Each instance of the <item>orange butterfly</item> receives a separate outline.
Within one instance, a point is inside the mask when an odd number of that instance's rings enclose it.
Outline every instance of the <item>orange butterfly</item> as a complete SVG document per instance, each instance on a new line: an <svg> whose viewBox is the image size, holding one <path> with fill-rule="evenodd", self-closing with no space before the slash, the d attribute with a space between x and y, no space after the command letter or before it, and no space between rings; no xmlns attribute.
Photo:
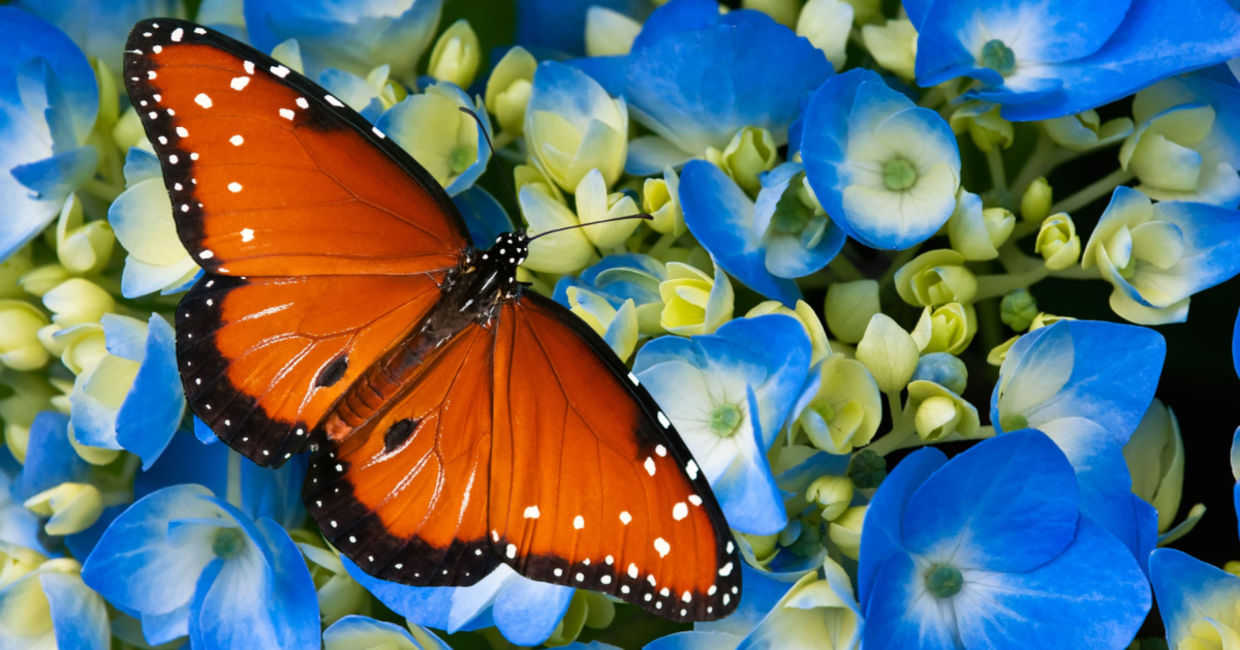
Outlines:
<svg viewBox="0 0 1240 650"><path fill-rule="evenodd" d="M529 238L505 233L486 252L475 248L453 203L427 171L371 124L319 86L248 46L201 26L168 18L136 24L126 47L125 85L160 160L181 240L206 271L177 308L178 361L190 406L226 443L262 466L278 466L297 452L312 452L303 497L327 539L369 574L411 585L471 585L503 562L535 580L602 591L674 620L713 620L734 611L740 591L740 560L722 512L689 451L648 393L598 336L565 308L524 288L514 277Z"/></svg>

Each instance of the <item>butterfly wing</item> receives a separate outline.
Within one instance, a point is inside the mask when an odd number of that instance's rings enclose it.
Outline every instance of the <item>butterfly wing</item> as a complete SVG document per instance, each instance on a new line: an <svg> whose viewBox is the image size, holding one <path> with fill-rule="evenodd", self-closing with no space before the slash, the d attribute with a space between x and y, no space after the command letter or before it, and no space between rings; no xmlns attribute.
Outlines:
<svg viewBox="0 0 1240 650"><path fill-rule="evenodd" d="M178 358L190 405L224 440L259 464L276 465L307 446L311 433L341 393L386 350L399 342L439 296L438 284L470 244L462 220L439 185L416 162L362 118L318 86L248 46L201 26L169 18L139 22L130 35L125 60L125 84L162 166L179 234L185 247L208 272L177 308Z"/></svg>
<svg viewBox="0 0 1240 650"><path fill-rule="evenodd" d="M553 301L532 293L505 305L497 321L489 525L495 552L524 575L541 580L606 592L672 620L710 620L721 618L736 608L740 587L740 560L724 517L703 474L657 404L600 338L573 314Z"/></svg>
<svg viewBox="0 0 1240 650"><path fill-rule="evenodd" d="M486 575L499 563L486 538L487 506L491 453L494 327L474 323L422 357L399 383L407 392L382 398L391 400L387 411L347 434L339 443L330 438L312 457L303 494L308 510L315 517L328 540L367 572L384 579L415 585L471 585ZM379 395L385 392L383 382L377 382Z"/></svg>

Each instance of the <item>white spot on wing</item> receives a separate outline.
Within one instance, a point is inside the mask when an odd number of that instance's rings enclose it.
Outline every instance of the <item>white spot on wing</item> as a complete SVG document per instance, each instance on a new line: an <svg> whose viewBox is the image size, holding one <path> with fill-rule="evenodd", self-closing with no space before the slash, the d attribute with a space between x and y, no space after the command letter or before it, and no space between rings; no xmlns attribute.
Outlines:
<svg viewBox="0 0 1240 650"><path fill-rule="evenodd" d="M170 40L174 42L180 42L182 39L184 33L182 28L178 27L170 33Z"/></svg>
<svg viewBox="0 0 1240 650"><path fill-rule="evenodd" d="M290 109L284 108L279 108L279 115L284 118L289 120L293 120L295 115L294 111Z"/></svg>
<svg viewBox="0 0 1240 650"><path fill-rule="evenodd" d="M372 127L372 132L380 138L385 140L386 136L381 130L380 130L376 127Z"/></svg>
<svg viewBox="0 0 1240 650"><path fill-rule="evenodd" d="M627 511L620 511L619 518L623 525L628 525L632 520L632 515Z"/></svg>
<svg viewBox="0 0 1240 650"><path fill-rule="evenodd" d="M665 557L670 552L671 548L669 543L661 537L657 537L653 543L655 550L659 553L660 557Z"/></svg>
<svg viewBox="0 0 1240 650"><path fill-rule="evenodd" d="M199 93L195 96L194 101L203 108L208 109L212 107L213 103L210 97L204 93Z"/></svg>
<svg viewBox="0 0 1240 650"><path fill-rule="evenodd" d="M718 575L727 577L732 572L733 566L733 562L729 561L718 571ZM725 602L726 605L726 599Z"/></svg>
<svg viewBox="0 0 1240 650"><path fill-rule="evenodd" d="M199 253L199 257L202 259L209 259L213 257L214 253L210 250L204 250Z"/></svg>
<svg viewBox="0 0 1240 650"><path fill-rule="evenodd" d="M280 78L284 78L289 74L290 70L286 67L282 65L278 65L272 66L270 68L271 73Z"/></svg>
<svg viewBox="0 0 1240 650"><path fill-rule="evenodd" d="M240 91L246 87L250 81L250 76L241 75L243 76L234 77L230 82L230 86L233 90Z"/></svg>
<svg viewBox="0 0 1240 650"><path fill-rule="evenodd" d="M690 459L686 464L686 470L690 479L692 480L696 480L699 470L694 460Z"/></svg>
<svg viewBox="0 0 1240 650"><path fill-rule="evenodd" d="M644 467L650 476L654 476L656 472L656 467L654 461L652 457L647 457L644 463Z"/></svg>
<svg viewBox="0 0 1240 650"><path fill-rule="evenodd" d="M181 126L176 127L176 131L179 137L183 138L188 137L189 133L187 129Z"/></svg>
<svg viewBox="0 0 1240 650"><path fill-rule="evenodd" d="M635 386L640 385L638 378L630 371L627 376L630 382Z"/></svg>
<svg viewBox="0 0 1240 650"><path fill-rule="evenodd" d="M244 138L240 134L236 134L230 137L229 142L235 146L239 146L244 143Z"/></svg>
<svg viewBox="0 0 1240 650"><path fill-rule="evenodd" d="M506 548L506 556L510 559L515 558L517 547L513 544L509 543Z"/></svg>
<svg viewBox="0 0 1240 650"><path fill-rule="evenodd" d="M659 444L655 446L655 451L658 456L662 457L666 456L667 451L664 445Z"/></svg>
<svg viewBox="0 0 1240 650"><path fill-rule="evenodd" d="M248 74L254 74L255 70L255 66L253 62L247 60L243 62L243 67Z"/></svg>
<svg viewBox="0 0 1240 650"><path fill-rule="evenodd" d="M673 506L672 513L674 519L678 521L687 517L688 513L688 506L683 502L678 502Z"/></svg>
<svg viewBox="0 0 1240 650"><path fill-rule="evenodd" d="M669 428L671 423L665 414L661 411L658 411L657 418L661 426L665 428Z"/></svg>
<svg viewBox="0 0 1240 650"><path fill-rule="evenodd" d="M525 519L537 519L540 517L540 513L539 509L537 505L533 505L525 508L523 515Z"/></svg>
<svg viewBox="0 0 1240 650"><path fill-rule="evenodd" d="M691 494L688 498L689 502L693 504L694 506L698 506L702 505L702 500L700 496L696 494Z"/></svg>
<svg viewBox="0 0 1240 650"><path fill-rule="evenodd" d="M245 228L240 231L242 242L248 242L254 240L254 233L253 229Z"/></svg>
<svg viewBox="0 0 1240 650"><path fill-rule="evenodd" d="M329 94L324 96L324 99L331 105L335 107L343 107L344 105L343 103L332 95Z"/></svg>
<svg viewBox="0 0 1240 650"><path fill-rule="evenodd" d="M627 572L630 578L635 579L638 577L639 573L638 567L634 563L630 563Z"/></svg>
<svg viewBox="0 0 1240 650"><path fill-rule="evenodd" d="M573 527L578 530L583 529L585 525L584 519L581 515L577 515L573 521Z"/></svg>
<svg viewBox="0 0 1240 650"><path fill-rule="evenodd" d="M234 181L229 183L227 187L228 187L229 191L233 193L237 193L241 191L242 187L240 183Z"/></svg>
<svg viewBox="0 0 1240 650"><path fill-rule="evenodd" d="M298 97L295 101L297 106L303 109L308 109L309 105L308 101L303 97Z"/></svg>

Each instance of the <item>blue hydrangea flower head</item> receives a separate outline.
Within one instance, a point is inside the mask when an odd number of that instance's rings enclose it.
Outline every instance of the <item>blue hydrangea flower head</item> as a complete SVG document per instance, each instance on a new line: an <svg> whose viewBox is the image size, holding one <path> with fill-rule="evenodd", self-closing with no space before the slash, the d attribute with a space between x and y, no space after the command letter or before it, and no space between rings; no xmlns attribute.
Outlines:
<svg viewBox="0 0 1240 650"><path fill-rule="evenodd" d="M0 618L6 621L0 628L0 648L69 648L85 650L106 650L111 647L111 633L107 609L102 598L83 583L77 562L69 559L51 559L43 562L33 570L0 587ZM12 566L14 573L20 570Z"/></svg>
<svg viewBox="0 0 1240 650"><path fill-rule="evenodd" d="M785 163L761 175L761 189L753 200L717 166L704 160L693 160L686 164L682 173L679 190L686 225L722 268L761 294L790 306L800 298L800 291L791 279L807 275L824 267L842 248L845 238L844 231L831 219L806 205L798 195L805 178L799 163Z"/></svg>
<svg viewBox="0 0 1240 650"><path fill-rule="evenodd" d="M787 523L782 498L765 455L792 410L808 378L811 344L799 321L781 313L729 321L712 334L689 337L663 336L648 343L637 353L633 371L663 407L708 479L732 528L754 534L777 534ZM766 341L764 346L754 346L753 341Z"/></svg>
<svg viewBox="0 0 1240 650"><path fill-rule="evenodd" d="M375 125L404 148L453 196L471 187L485 169L492 153L486 141L491 129L488 114L481 102L475 104L464 91L451 82L440 81L421 92L409 95L378 118ZM462 112L461 108L473 109L479 117L478 121Z"/></svg>
<svg viewBox="0 0 1240 650"><path fill-rule="evenodd" d="M858 571L859 599L864 615L863 644L868 648L980 648L1013 645L1033 639L1047 647L1121 647L1133 637L1150 607L1150 590L1140 567L1119 541L1079 511L1079 493L1071 465L1049 437L1030 429L988 439L950 460L936 449L923 449L903 459L877 490L866 514Z"/></svg>
<svg viewBox="0 0 1240 650"><path fill-rule="evenodd" d="M1165 77L1225 61L1240 54L1240 14L1225 0L1192 0L1170 3L1157 0L1122 0L1099 2L1008 0L910 0L903 3L919 34L915 72L920 86L931 86L963 75L982 81L983 89L972 94L1003 105L1002 115L1009 120L1034 120L1064 116L1091 109L1127 95Z"/></svg>
<svg viewBox="0 0 1240 650"><path fill-rule="evenodd" d="M129 0L122 2L103 2L96 0L21 0L14 5L53 24L79 45L87 56L96 59L102 59L113 72L119 72L122 67L122 53L127 35L134 23L146 17L159 16L183 16L176 0Z"/></svg>
<svg viewBox="0 0 1240 650"><path fill-rule="evenodd" d="M583 56L586 52L585 38L587 13L591 7L601 7L637 18L648 13L653 3L648 0L517 0L516 43L541 56L545 53L563 56Z"/></svg>
<svg viewBox="0 0 1240 650"><path fill-rule="evenodd" d="M650 14L627 56L582 61L582 66L614 94L622 94L629 102L634 118L656 134L633 140L625 170L638 175L654 174L667 166L677 166L712 147L722 150L741 127L754 126L770 131L779 145L787 141L788 127L798 115L805 97L833 71L824 54L808 41L758 11L742 10L721 15L714 0L672 0Z"/></svg>
<svg viewBox="0 0 1240 650"><path fill-rule="evenodd" d="M114 520L86 560L82 574L87 583L116 606L141 618L145 639L152 644L161 644L188 634L192 645L204 648L249 647L307 647L319 644L319 618L314 586L301 554L281 525L265 517L255 521L235 507L199 485L175 485L145 496Z"/></svg>
<svg viewBox="0 0 1240 650"><path fill-rule="evenodd" d="M362 76L378 65L388 63L392 65L391 74L395 78L411 84L415 81L417 63L431 41L439 22L443 0L372 0L344 3L321 0L305 1L283 0L251 0L244 3L245 20L252 45L266 52L287 39L298 39L306 71L313 79L325 68L334 67Z"/></svg>
<svg viewBox="0 0 1240 650"><path fill-rule="evenodd" d="M960 156L955 137L947 123L932 110L918 107L907 97L889 88L873 70L857 69L828 79L814 94L806 110L800 145L808 181L831 220L857 241L874 248L903 249L919 243L936 233L955 210L960 174Z"/></svg>
<svg viewBox="0 0 1240 650"><path fill-rule="evenodd" d="M58 214L68 195L90 178L97 166L98 152L93 146L83 144L93 127L100 102L93 69L77 45L55 27L19 9L0 6L0 41L7 44L0 56L0 204L6 206L6 227L0 233L0 259L5 259L44 228Z"/></svg>
<svg viewBox="0 0 1240 650"><path fill-rule="evenodd" d="M345 557L342 561L348 573L385 605L414 623L452 633L495 626L509 642L524 646L540 645L555 631L568 608L574 590L569 587L534 581L523 577L502 563L489 575L474 585L466 587L415 587L387 581L370 576Z"/></svg>

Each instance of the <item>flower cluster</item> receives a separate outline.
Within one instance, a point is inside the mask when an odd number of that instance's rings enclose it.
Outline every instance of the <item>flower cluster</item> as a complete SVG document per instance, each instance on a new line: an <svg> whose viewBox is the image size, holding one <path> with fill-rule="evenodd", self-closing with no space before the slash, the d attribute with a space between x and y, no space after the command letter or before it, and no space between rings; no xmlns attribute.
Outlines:
<svg viewBox="0 0 1240 650"><path fill-rule="evenodd" d="M1173 407L1156 398L1170 347L1156 326L1188 322L1192 297L1240 274L1240 4L1226 0L1007 0L746 0L731 9L713 0L516 0L512 3L153 0L19 0L0 7L0 621L0 647L139 647L440 648L459 643L600 647L1111 648L1151 642L1160 617L1170 648L1240 648L1240 562L1219 568L1172 547L1204 519L1202 503L1180 511L1188 455L1221 455L1224 432L1184 440ZM412 155L449 194L480 246L511 230L559 231L532 241L518 279L566 307L599 336L658 402L713 490L744 560L740 608L723 620L671 627L597 592L532 581L504 564L472 586L414 587L373 578L327 543L300 503L305 459L264 470L231 450L189 411L178 371L173 309L202 271L181 243L158 162L119 78L126 34L137 20L158 15L190 19L245 41L316 81ZM1240 428L1231 443L1235 507L1240 514ZM1240 375L1240 318L1232 349Z"/></svg>

